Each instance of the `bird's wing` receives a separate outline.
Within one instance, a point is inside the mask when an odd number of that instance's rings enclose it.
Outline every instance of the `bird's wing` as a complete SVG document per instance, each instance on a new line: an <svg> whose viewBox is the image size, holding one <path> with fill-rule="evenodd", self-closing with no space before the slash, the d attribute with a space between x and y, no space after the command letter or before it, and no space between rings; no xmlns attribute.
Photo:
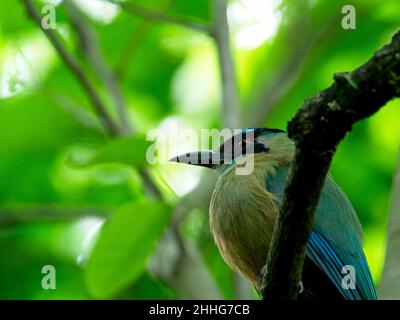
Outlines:
<svg viewBox="0 0 400 320"><path fill-rule="evenodd" d="M332 178L328 176L321 194L316 212L312 235L309 240L307 254L312 261L326 274L346 299L376 299L376 294L369 268L361 247L361 228L356 214L349 201L345 195L335 183ZM266 184L267 190L275 194L278 201L282 201L285 183L288 173L288 168L283 167L276 170L275 174L267 179ZM342 288L342 280L347 273L342 273L342 268L347 265L353 266L356 273L356 290Z"/></svg>
<svg viewBox="0 0 400 320"><path fill-rule="evenodd" d="M307 255L329 278L341 294L348 300L376 300L377 298L374 286L367 262L360 246L359 255L354 255L350 254L325 238L320 233L313 231L308 242Z"/></svg>

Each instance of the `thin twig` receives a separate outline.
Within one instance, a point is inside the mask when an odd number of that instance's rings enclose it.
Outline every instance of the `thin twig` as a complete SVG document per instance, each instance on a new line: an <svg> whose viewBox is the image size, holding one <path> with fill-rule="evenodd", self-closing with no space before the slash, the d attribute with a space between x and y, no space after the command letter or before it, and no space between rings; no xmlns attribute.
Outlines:
<svg viewBox="0 0 400 320"><path fill-rule="evenodd" d="M43 95L48 97L51 101L67 112L72 116L80 123L87 127L95 129L95 130L103 133L105 132L104 128L101 124L96 116L91 112L86 110L80 105L75 101L74 101L69 97L62 93L57 91L50 87L46 86L41 90Z"/></svg>
<svg viewBox="0 0 400 320"><path fill-rule="evenodd" d="M73 26L74 26L80 41L82 48L86 55L88 61L91 65L102 81L104 85L108 90L114 102L118 116L122 133L123 134L128 134L132 131L131 124L128 119L126 103L114 74L108 68L102 54L97 38L90 25L86 23L82 14L76 6L71 0L63 1L70 14Z"/></svg>
<svg viewBox="0 0 400 320"><path fill-rule="evenodd" d="M200 259L187 254L186 250L179 253L179 258L176 262L177 266L182 268L174 273L171 285L174 284L176 288L180 291L182 298L188 297L197 298L205 298L205 293L199 289L198 292L193 292L193 288L188 286L189 290L181 289L180 285L188 284L187 279L198 279L198 275L201 273L202 283L206 283L214 284L207 273L201 272L200 263ZM66 50L54 31L42 29L45 34L56 49L66 65L70 68L80 81L85 89L90 91L92 96L94 91L84 73L80 68L79 64L75 60ZM208 33L210 32L208 27L201 24L197 24L184 20L167 17L163 15L155 14L146 15L149 12L141 11L142 16L151 20L155 20L160 19L166 22L176 23L196 30ZM145 189L151 197L161 198L162 196L159 190L152 180L147 170L139 169L139 172L143 180ZM100 119L106 118L108 123L104 124L107 130L113 137L120 134L119 128L105 112L105 116ZM30 0L22 0L25 4L29 13L41 27L41 18L33 6ZM173 242L182 243L180 234L175 224L168 229L174 237ZM182 260L193 264L196 268L191 267L189 268L183 267ZM96 99L91 100L96 105L103 105L99 97L95 95ZM213 288L212 290L206 290L207 294L219 291ZM196 274L195 278L192 274ZM170 280L167 277L166 281ZM197 268L200 270L195 270Z"/></svg>
<svg viewBox="0 0 400 320"><path fill-rule="evenodd" d="M23 223L42 221L69 220L74 220L90 216L105 218L109 217L111 213L105 209L93 207L64 208L60 208L52 206L45 206L41 207L28 207L0 208L0 226L11 225Z"/></svg>
<svg viewBox="0 0 400 320"><path fill-rule="evenodd" d="M100 97L93 86L75 58L67 51L54 30L50 29L43 29L41 21L42 19L30 0L21 0L24 4L30 17L36 22L45 35L47 37L66 65L72 72L84 88L102 122L109 132L114 135L118 135L119 131L118 126L114 122L110 115L108 114L107 109Z"/></svg>
<svg viewBox="0 0 400 320"><path fill-rule="evenodd" d="M222 95L223 93L221 113L222 125L225 128L235 128L240 127L240 100L236 74L231 50L229 29L227 17L227 0L214 0L213 25L213 30L212 34L217 47L221 77Z"/></svg>
<svg viewBox="0 0 400 320"><path fill-rule="evenodd" d="M172 239L168 240L178 247L179 253L179 257L176 261L176 266L183 267L182 261L197 266L198 270L191 268L183 268L177 271L172 275L173 279L170 285L174 285L181 295L182 298L205 298L205 294L209 294L209 290L202 293L200 289L194 292L192 287L188 291L186 287L180 288L178 284L183 284L188 283L187 279L197 279L201 277L203 283L208 283L212 286L214 283L207 273L200 270L200 260L195 256L190 255L185 251L179 250L182 245L182 238L176 225L171 225L167 231L172 235ZM84 89L93 91L91 86L85 75L81 70L78 64L74 59L67 51L56 35L52 30L46 30L42 29L52 44L56 47L57 51L63 59L64 63L77 75L81 83L83 78ZM162 195L158 188L151 178L148 171L140 167L138 171L143 181L144 189L150 197L161 199ZM32 216L32 221L38 217L51 218L54 211L42 212L32 211L27 215L23 215L19 218L14 218L9 214L4 213L3 217L5 223L11 223L21 221L28 221ZM120 130L118 126L114 124L112 118L105 117L109 123L105 126L110 135L115 136L120 135ZM41 20L39 15L30 1L31 0L22 0L25 4L30 15L41 25ZM102 105L100 98L96 95L96 99L91 102ZM91 212L82 212L86 217ZM170 278L166 277L165 281L169 282ZM217 292L213 286L212 291ZM219 298L216 293L215 298ZM194 278L192 274L196 274ZM181 280L182 282L176 283Z"/></svg>
<svg viewBox="0 0 400 320"><path fill-rule="evenodd" d="M99 114L102 121L108 132L113 136L118 136L123 133L119 127L108 114L105 106L97 93L90 83L87 77L80 67L76 60L68 52L63 45L54 31L50 29L43 29L41 25L41 18L36 10L30 0L21 0L25 5L30 16L38 23L40 28L48 38L65 63L76 76L86 91L92 99L91 100ZM152 180L146 169L139 169L139 172L143 179L148 194L156 198L161 198L161 194L157 187Z"/></svg>
<svg viewBox="0 0 400 320"><path fill-rule="evenodd" d="M94 34L88 25L83 20L83 18L74 4L69 0L66 3L72 18L72 19L83 47L87 56L88 61L92 64L93 68L102 79L106 88L110 93L114 99L121 123L121 130L119 134L124 134L129 135L134 134L134 130L129 121L126 111L127 107L120 89L119 83L113 74L108 69L102 56L100 47ZM159 190L151 178L147 170L140 168L138 170L144 182L144 190L152 197L157 198L161 198L162 196Z"/></svg>
<svg viewBox="0 0 400 320"><path fill-rule="evenodd" d="M240 102L235 69L231 52L230 44L229 29L227 18L227 4L226 0L216 0L214 3L214 18L212 36L216 44L218 55L221 75L222 97L222 106L221 111L222 127L237 128L241 126L240 119ZM199 185L193 190L183 197L179 203L175 207L175 214L173 223L178 224L185 218L190 211L189 208L193 205L206 208L205 205L210 202L212 187L215 183L215 177L207 175L201 177Z"/></svg>
<svg viewBox="0 0 400 320"><path fill-rule="evenodd" d="M127 12L135 15L144 19L159 22L169 23L177 25L199 32L207 34L211 33L210 32L210 28L207 24L194 21L189 19L177 17L170 16L161 12L151 10L132 2L123 2L112 0L102 0L118 5L122 9Z"/></svg>

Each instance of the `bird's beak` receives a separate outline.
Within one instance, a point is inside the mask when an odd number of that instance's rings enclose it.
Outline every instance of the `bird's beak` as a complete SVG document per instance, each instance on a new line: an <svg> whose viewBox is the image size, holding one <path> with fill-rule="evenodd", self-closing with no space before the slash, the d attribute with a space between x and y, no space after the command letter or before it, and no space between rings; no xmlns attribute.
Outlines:
<svg viewBox="0 0 400 320"><path fill-rule="evenodd" d="M222 163L223 163L223 160L220 154L216 152L212 151L197 151L199 152L194 152L183 154L179 156L171 158L169 161L194 165L201 166L213 169Z"/></svg>

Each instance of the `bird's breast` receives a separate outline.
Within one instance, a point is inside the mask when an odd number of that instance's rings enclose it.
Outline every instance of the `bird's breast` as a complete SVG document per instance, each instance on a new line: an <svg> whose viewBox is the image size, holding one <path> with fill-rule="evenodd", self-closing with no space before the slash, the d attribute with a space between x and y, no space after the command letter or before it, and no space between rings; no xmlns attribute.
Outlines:
<svg viewBox="0 0 400 320"><path fill-rule="evenodd" d="M210 207L210 221L211 231L222 256L231 267L245 275L250 281L254 282L265 262L271 236L276 215L278 211L278 204L273 194L267 191L265 184L267 173L265 170L255 170L251 175L245 176L237 175L232 171L220 177L217 183L212 196Z"/></svg>

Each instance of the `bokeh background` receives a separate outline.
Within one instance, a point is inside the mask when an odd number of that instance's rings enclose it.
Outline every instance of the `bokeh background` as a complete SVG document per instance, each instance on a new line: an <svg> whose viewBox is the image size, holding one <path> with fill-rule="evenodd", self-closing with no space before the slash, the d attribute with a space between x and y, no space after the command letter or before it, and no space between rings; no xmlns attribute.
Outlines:
<svg viewBox="0 0 400 320"><path fill-rule="evenodd" d="M200 298L257 298L248 284L225 265L210 237L207 212L208 201L215 176L206 169L163 163L149 166L144 155L150 142L145 137L150 129L219 128L225 126L217 42L204 32L166 21L160 15L147 19L102 0L77 0L69 11L62 1L32 1L39 14L45 4L56 5L56 33L67 52L75 59L106 106L111 117L117 119L115 92L124 98L125 118L136 131L115 139L104 129L85 90L34 21L28 17L23 1L0 1L0 299L86 299L105 298L150 299ZM373 52L386 43L399 27L400 2L396 0L302 0L233 0L228 2L228 18L239 93L240 126L262 126L284 128L304 99L331 85L334 72L349 71L367 60ZM332 173L351 200L361 220L365 234L364 248L375 282L379 283L385 256L392 181L396 166L400 139L400 100L392 102L371 118L357 124L340 147L333 162ZM142 9L213 27L213 0L128 0ZM170 156L197 148L198 140L176 134L162 139L161 144L169 148ZM342 7L346 4L355 5L357 16L355 31L341 28ZM42 289L42 267L51 264L56 268L56 290ZM87 31L86 41L80 27Z"/></svg>

